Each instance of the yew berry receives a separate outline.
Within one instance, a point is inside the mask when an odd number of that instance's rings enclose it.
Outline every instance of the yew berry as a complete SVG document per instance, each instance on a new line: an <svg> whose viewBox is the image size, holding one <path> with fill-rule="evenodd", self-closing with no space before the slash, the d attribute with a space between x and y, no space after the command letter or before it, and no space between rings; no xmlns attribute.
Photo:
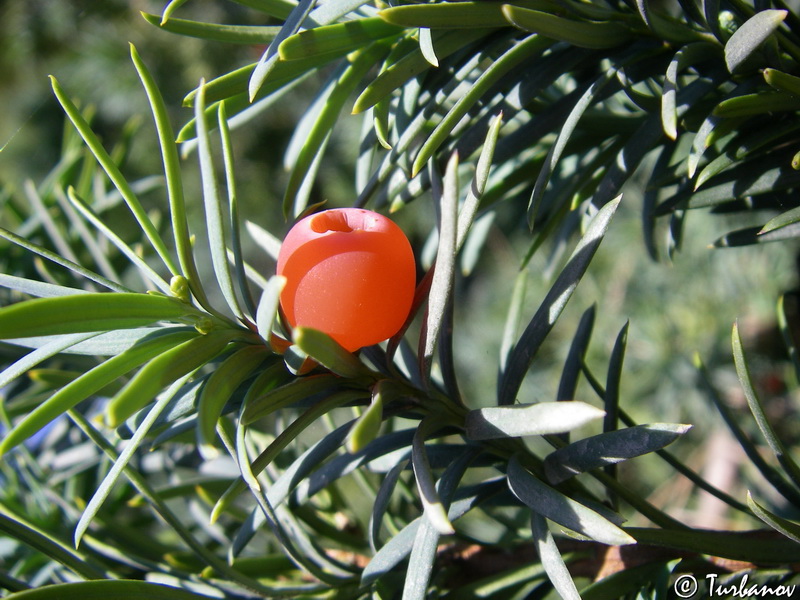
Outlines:
<svg viewBox="0 0 800 600"><path fill-rule="evenodd" d="M277 274L287 278L280 299L281 307L290 325L317 329L329 335L350 352L385 340L399 331L409 314L415 290L416 272L413 250L403 231L393 221L378 213L356 208L326 210L306 217L292 227L282 244L277 260Z"/></svg>

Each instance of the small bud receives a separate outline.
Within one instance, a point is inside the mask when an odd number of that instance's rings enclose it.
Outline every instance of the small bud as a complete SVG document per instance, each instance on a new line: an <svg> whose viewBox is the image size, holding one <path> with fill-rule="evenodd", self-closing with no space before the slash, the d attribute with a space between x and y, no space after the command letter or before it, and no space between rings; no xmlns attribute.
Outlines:
<svg viewBox="0 0 800 600"><path fill-rule="evenodd" d="M189 284L187 279L181 275L174 275L170 281L170 291L172 295L184 302L188 303L190 299L189 294Z"/></svg>
<svg viewBox="0 0 800 600"><path fill-rule="evenodd" d="M196 330L200 333L204 335L210 333L213 329L213 323L211 319L207 317L201 317L197 319L194 325Z"/></svg>

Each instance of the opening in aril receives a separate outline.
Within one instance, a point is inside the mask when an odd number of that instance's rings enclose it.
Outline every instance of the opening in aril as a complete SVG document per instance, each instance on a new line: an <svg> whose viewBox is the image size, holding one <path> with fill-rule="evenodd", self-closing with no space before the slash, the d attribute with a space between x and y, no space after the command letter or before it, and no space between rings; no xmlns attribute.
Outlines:
<svg viewBox="0 0 800 600"><path fill-rule="evenodd" d="M317 233L324 233L328 231L348 232L352 232L353 228L349 225L345 214L336 211L320 213L312 219L310 225L312 230Z"/></svg>

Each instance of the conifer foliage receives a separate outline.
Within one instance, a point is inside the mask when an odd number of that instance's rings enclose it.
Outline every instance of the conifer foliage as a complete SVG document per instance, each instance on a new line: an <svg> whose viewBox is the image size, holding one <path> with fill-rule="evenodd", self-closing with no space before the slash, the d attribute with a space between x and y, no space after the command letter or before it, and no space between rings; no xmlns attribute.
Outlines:
<svg viewBox="0 0 800 600"><path fill-rule="evenodd" d="M661 598L688 572L705 586L708 571L744 569L758 586L790 585L800 562L800 475L790 430L772 417L773 392L758 379L738 323L726 345L742 406L734 408L707 356L695 354L690 383L714 405L760 478L743 497L718 488L685 460L691 423L633 420L637 399L623 394L629 325L611 339L597 339L610 291L597 285L597 298L574 323L560 320L623 212L640 215L639 244L656 264L679 254L691 218L733 227L711 242L720 252L777 241L791 248L800 233L800 18L784 1L547 0L365 3L361 0L215 0L247 15L245 25L196 20L198 2L175 0L143 20L173 43L257 49L257 60L207 75L184 96L182 114L163 97L157 56L131 44L129 64L149 105L162 172L132 179L125 161L129 137L110 147L66 78L54 73L51 90L67 118L60 162L43 182L1 192L0 417L4 430L0 447L0 586L11 599L128 598L402 598ZM274 261L289 225L322 209L320 190L329 165L349 170L351 205L394 216L408 227L420 267L413 307L404 328L387 342L350 352L320 330L290 326L278 306L285 279L275 274ZM465 389L465 353L488 341L464 338L458 327L490 317L471 312L463 289L469 281L498 281L490 247L498 229L515 239L514 273L492 297L505 325L494 328L496 384L480 390ZM724 502L742 533L687 524L622 476L636 457ZM256 215L237 146L239 132L260 131L287 114L299 114L281 148L286 174L260 202L277 206L284 220L269 222ZM788 303L776 297L783 398L796 405L799 364ZM531 397L531 379L544 372L558 392ZM685 302L677 292L664 302ZM282 110L302 101L303 111Z"/></svg>

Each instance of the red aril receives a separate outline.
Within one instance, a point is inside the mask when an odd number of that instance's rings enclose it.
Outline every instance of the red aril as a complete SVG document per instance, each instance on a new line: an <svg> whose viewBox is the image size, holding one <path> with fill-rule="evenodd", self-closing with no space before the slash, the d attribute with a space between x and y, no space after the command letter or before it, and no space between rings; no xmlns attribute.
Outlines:
<svg viewBox="0 0 800 600"><path fill-rule="evenodd" d="M304 218L294 225L285 238L278 256L277 274L286 277L287 281L280 298L281 306L290 325L314 328L326 333L350 351L388 339L400 330L410 312L416 284L416 270L413 252L404 232L392 221L379 213L363 209L346 208L327 210Z"/></svg>

